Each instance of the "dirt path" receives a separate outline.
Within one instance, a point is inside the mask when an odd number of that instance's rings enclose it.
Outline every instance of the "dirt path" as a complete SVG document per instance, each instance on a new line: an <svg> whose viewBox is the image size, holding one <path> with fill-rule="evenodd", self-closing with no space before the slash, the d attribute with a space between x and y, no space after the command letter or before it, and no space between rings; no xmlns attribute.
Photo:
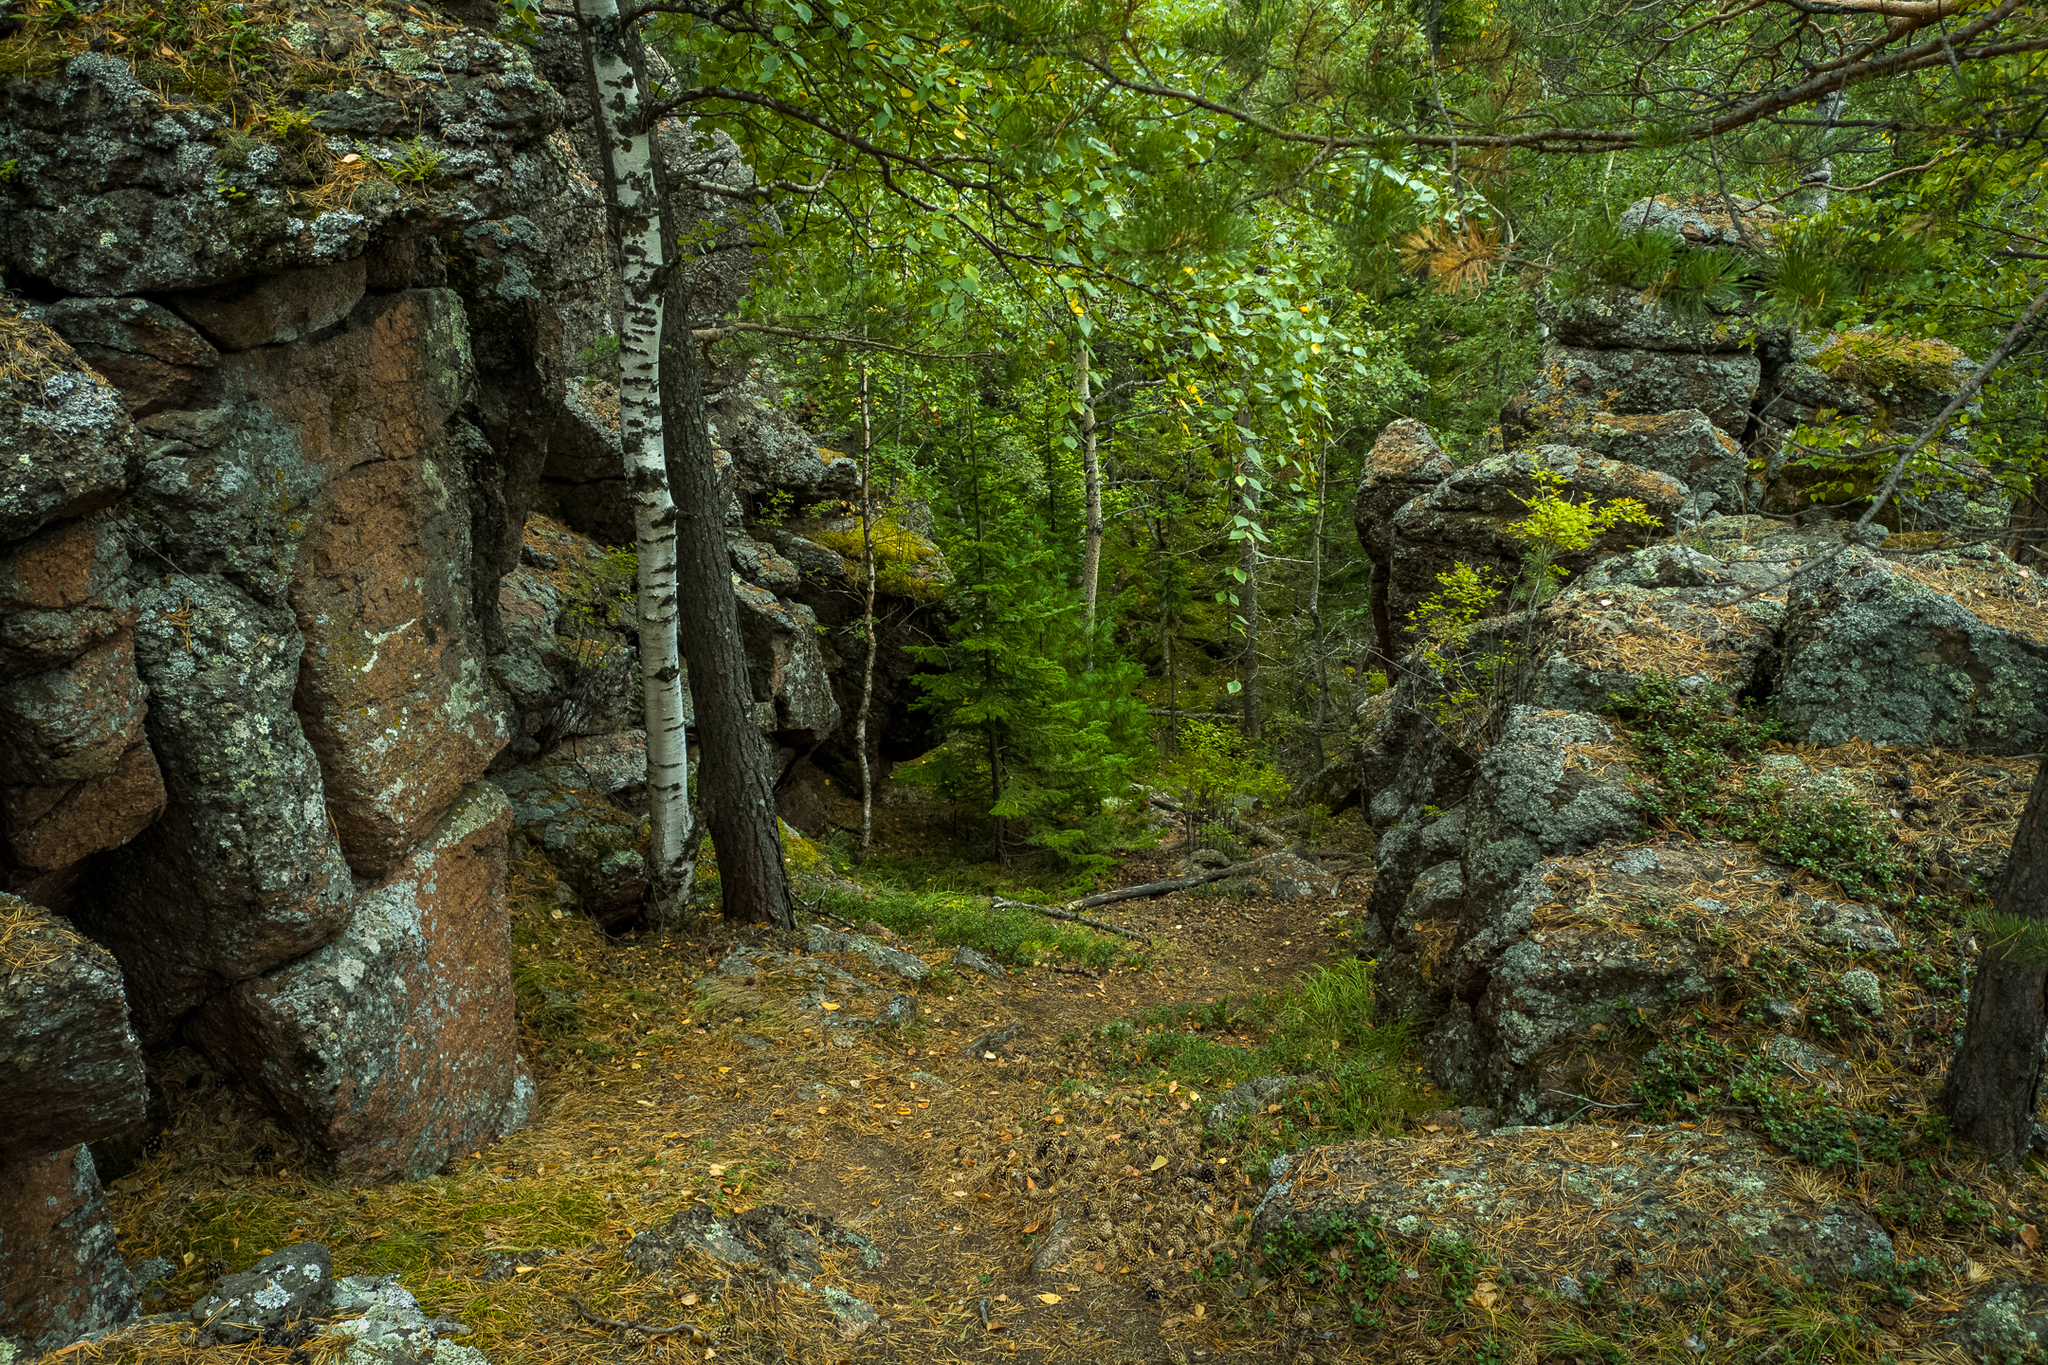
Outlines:
<svg viewBox="0 0 2048 1365"><path fill-rule="evenodd" d="M358 1190L335 1186L235 1088L192 1064L167 1081L172 1120L154 1155L112 1187L112 1208L131 1262L162 1255L174 1269L149 1287L146 1309L182 1311L219 1275L300 1239L331 1246L337 1274L396 1272L429 1312L461 1320L493 1363L689 1360L784 1362L1014 1360L1158 1361L1299 1354L1283 1320L1234 1302L1231 1283L1198 1277L1243 1250L1241 1231L1259 1191L1239 1168L1243 1154L1204 1143L1201 1117L1216 1095L1158 1074L1108 1072L1098 1030L1164 1008L1237 1000L1293 982L1342 949L1331 928L1361 907L1364 884L1348 883L1339 897L1281 904L1205 890L1115 907L1105 916L1153 937L1140 965L1091 974L1037 967L990 979L946 964L951 949L926 939L896 942L942 970L913 987L855 954L806 954L801 937L716 932L696 939L604 939L586 920L561 914L544 864L524 863L511 878L520 970L546 971L574 1021L528 1037L542 1093L531 1126L423 1181ZM764 1222L801 1228L783 1276L663 1233L713 1223L757 1231ZM178 1323L143 1330L111 1360L288 1360L283 1350L191 1347ZM917 1003L914 1023L875 1030L833 1027L900 991ZM737 947L787 954L733 980L715 973ZM1118 885L1169 874L1169 860L1155 852L1128 859ZM871 985L820 992L794 975L833 967ZM345 1344L313 1342L306 1360L338 1359ZM967 1050L987 1030L1015 1025L1006 1042ZM593 1323L592 1317L640 1324L646 1332Z"/></svg>

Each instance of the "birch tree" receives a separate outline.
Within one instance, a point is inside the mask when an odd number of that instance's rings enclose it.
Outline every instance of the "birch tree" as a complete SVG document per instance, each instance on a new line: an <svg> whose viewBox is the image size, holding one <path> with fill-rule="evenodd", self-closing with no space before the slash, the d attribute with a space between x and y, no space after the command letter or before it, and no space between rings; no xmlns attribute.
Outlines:
<svg viewBox="0 0 2048 1365"><path fill-rule="evenodd" d="M693 876L687 741L678 632L676 511L668 482L659 373L663 307L663 228L654 164L654 141L628 46L634 40L615 0L576 0L616 236L616 251L624 304L620 333L620 398L622 450L634 513L638 561L636 604L646 738L650 836L647 916L658 927L676 927L686 910Z"/></svg>

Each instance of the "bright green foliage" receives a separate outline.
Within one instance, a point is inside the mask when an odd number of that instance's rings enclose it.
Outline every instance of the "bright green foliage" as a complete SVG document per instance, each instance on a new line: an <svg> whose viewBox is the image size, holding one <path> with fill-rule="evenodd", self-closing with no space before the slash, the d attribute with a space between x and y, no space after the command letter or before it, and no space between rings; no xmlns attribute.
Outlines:
<svg viewBox="0 0 2048 1365"><path fill-rule="evenodd" d="M1511 643L1485 649L1474 648L1474 638L1481 621L1504 591L1496 572L1461 563L1436 576L1441 588L1407 613L1420 635L1417 659L1439 682L1433 704L1436 722L1447 726L1470 716L1492 697L1521 656Z"/></svg>
<svg viewBox="0 0 2048 1365"><path fill-rule="evenodd" d="M1198 818L1212 818L1235 812L1239 808L1276 800L1286 795L1290 787L1285 778L1252 750L1234 729L1208 721L1184 720L1180 726L1177 749L1158 771L1161 782L1173 789L1182 801L1191 835Z"/></svg>
<svg viewBox="0 0 2048 1365"><path fill-rule="evenodd" d="M1508 535L1529 545L1518 584L1520 595L1533 603L1548 599L1568 575L1566 570L1554 561L1561 556L1583 554L1603 535L1623 525L1658 529L1662 523L1638 499L1623 497L1598 504L1573 502L1567 495L1568 479L1539 465L1532 471L1537 487L1533 496L1520 499L1529 514L1504 529Z"/></svg>
<svg viewBox="0 0 2048 1365"><path fill-rule="evenodd" d="M1052 851L1074 867L1104 867L1116 823L1113 803L1124 796L1148 754L1145 710L1133 695L1140 680L1136 666L1114 658L1107 639L1088 639L1077 595L1059 575L1032 507L1002 502L977 479L942 531L948 561L955 567L953 640L913 651L932 671L916 675L925 695L919 704L933 711L950 739L938 749L899 772L907 780L926 782L989 819L998 856L1011 853L1010 824L1022 827L1024 842Z"/></svg>

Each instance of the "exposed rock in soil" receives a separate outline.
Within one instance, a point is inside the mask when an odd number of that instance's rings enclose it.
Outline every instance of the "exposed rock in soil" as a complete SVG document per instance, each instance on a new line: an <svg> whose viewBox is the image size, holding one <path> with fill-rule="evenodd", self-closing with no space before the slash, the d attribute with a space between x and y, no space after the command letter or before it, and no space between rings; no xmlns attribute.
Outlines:
<svg viewBox="0 0 2048 1365"><path fill-rule="evenodd" d="M1782 1182L1786 1164L1741 1131L1670 1126L1628 1130L1599 1126L1494 1129L1485 1139L1468 1134L1368 1140L1308 1149L1274 1161L1275 1181L1255 1213L1252 1241L1289 1227L1311 1235L1333 1218L1376 1227L1381 1238L1410 1240L1467 1239L1513 1278L1556 1292L1563 1280L1634 1278L1644 1292L1654 1293L1694 1282L1703 1267L1754 1254L1809 1273L1826 1283L1879 1277L1895 1263L1891 1241L1863 1208L1845 1200L1815 1208L1794 1196Z"/></svg>

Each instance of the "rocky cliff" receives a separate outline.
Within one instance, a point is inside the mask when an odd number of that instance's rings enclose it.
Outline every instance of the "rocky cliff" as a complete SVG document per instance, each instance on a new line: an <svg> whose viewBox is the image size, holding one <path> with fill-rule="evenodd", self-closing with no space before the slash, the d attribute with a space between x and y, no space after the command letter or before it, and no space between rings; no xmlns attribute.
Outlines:
<svg viewBox="0 0 2048 1365"><path fill-rule="evenodd" d="M1970 505L1972 495L1913 502L1859 534L1855 495L1821 504L1785 436L1797 424L1881 420L1911 433L1950 399L1974 368L1945 345L1859 335L1799 338L1738 316L1690 320L1634 295L1551 305L1544 369L1508 446L1456 469L1420 423L1398 421L1379 437L1356 496L1357 531L1379 579L1394 685L1363 705L1361 747L1321 783L1362 801L1378 834L1377 878L1365 935L1397 1012L1421 1022L1426 1056L1439 1083L1518 1122L1554 1121L1633 1094L1632 1081L1677 1053L1670 1039L1703 1009L1727 1024L1717 1046L1789 1048L1873 1028L1904 1048L1920 1035L1879 997L1880 979L1903 974L1901 906L1942 877L1957 885L1995 870L2013 809L1941 808L1933 793L1950 770L2005 777L2048 745L2048 604L2034 575L1991 545L1922 531L1888 550L1896 528L1998 520L2004 508ZM1657 525L1619 528L1581 553L1559 557L1564 586L1536 607L1502 598L1449 653L1419 650L1412 612L1459 562L1514 576L1529 545L1509 530L1527 515L1539 468L1564 477L1573 500L1639 499ZM1862 863L1895 832L1906 855ZM1908 980L1902 996L1936 1003Z"/></svg>
<svg viewBox="0 0 2048 1365"><path fill-rule="evenodd" d="M509 838L533 837L581 869L586 905L609 918L631 913L639 834L630 556L622 558L616 425L590 367L619 314L577 43L559 16L524 42L491 8L336 10L300 3L249 30L260 56L239 82L206 55L130 52L86 15L45 27L8 19L0 85L0 762L0 1055L0 1109L43 1116L10 1131L0 1165L0 1331L48 1347L132 1311L134 1296L102 1218L90 1143L132 1138L145 1109L144 1053L187 1043L259 1094L302 1143L351 1180L419 1174L524 1121L533 1088L517 1049L503 892ZM728 521L762 731L780 764L849 757L841 722L857 699L846 561L807 537L854 487L851 469L782 414L772 375L729 373L712 403L731 485ZM744 291L749 244L773 219L746 209L750 174L731 142L678 125L663 131L680 221L702 222L708 248L689 265L701 319L728 314ZM941 628L916 594L890 603L900 627L882 657L883 756L917 752L901 640ZM800 515L753 538L772 495Z"/></svg>

